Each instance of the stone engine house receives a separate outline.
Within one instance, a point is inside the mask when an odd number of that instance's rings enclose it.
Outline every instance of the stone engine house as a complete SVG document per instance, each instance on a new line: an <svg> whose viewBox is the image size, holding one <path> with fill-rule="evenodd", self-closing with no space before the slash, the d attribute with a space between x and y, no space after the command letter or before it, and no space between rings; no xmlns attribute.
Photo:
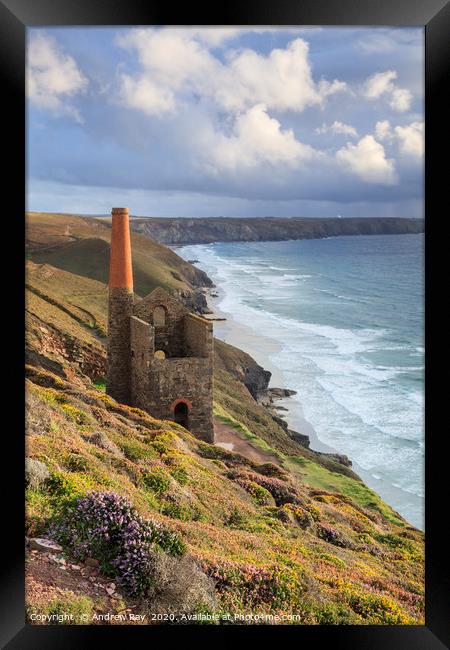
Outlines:
<svg viewBox="0 0 450 650"><path fill-rule="evenodd" d="M157 418L175 421L189 430L197 437L208 442L214 442L213 413L213 324L191 312L159 286L144 298L135 300L134 296L128 209L113 207L109 285L107 393L120 402L141 408Z"/></svg>

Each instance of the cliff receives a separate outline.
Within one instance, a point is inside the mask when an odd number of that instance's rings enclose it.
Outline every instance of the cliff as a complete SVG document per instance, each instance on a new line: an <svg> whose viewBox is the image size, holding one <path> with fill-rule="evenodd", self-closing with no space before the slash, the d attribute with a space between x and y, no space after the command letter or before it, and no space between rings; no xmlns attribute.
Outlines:
<svg viewBox="0 0 450 650"><path fill-rule="evenodd" d="M395 218L325 218L321 219L309 218L227 218L223 217L213 218L144 218L134 217L131 221L131 228L137 232L143 233L164 244L175 245L238 241L276 241L302 239L310 239L348 235L412 234L424 232L424 221L419 219Z"/></svg>

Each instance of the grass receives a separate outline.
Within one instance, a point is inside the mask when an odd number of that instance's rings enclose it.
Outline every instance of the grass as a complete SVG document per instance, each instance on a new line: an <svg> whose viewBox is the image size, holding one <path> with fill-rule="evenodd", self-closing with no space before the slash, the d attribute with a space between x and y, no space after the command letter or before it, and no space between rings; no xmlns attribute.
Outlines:
<svg viewBox="0 0 450 650"><path fill-rule="evenodd" d="M46 622L53 625L84 625L91 624L94 611L94 603L90 597L77 595L69 593L53 598L49 603L43 603L39 606L34 605L28 606L26 611L27 621L32 624L43 624Z"/></svg>
<svg viewBox="0 0 450 650"><path fill-rule="evenodd" d="M231 451L220 455L219 460L203 456L203 448L219 449L199 442L187 432L167 422L160 422L139 410L117 404L100 390L76 388L68 382L53 380L51 373L42 370L32 376L37 383L28 382L27 390L35 416L51 414L53 425L43 433L40 425L29 429L27 454L44 462L51 472L51 478L37 490L27 490L26 501L28 534L45 534L46 526L74 496L85 494L90 490L116 491L129 499L142 515L163 522L181 535L189 550L211 576L215 576L219 607L231 611L253 608L282 613L303 611L305 623L401 623L422 621L421 596L416 593L423 579L422 536L415 530L407 539L402 536L405 527L381 508L376 521L371 520L373 494L359 482L332 472L303 458L287 457L285 484L293 486L302 499L302 507L267 505L268 495L251 481L244 488L228 476L231 469L240 467ZM88 441L94 414L104 432L125 454L123 458ZM319 525L334 529L351 544L347 547L337 547L320 538L315 530ZM215 414L238 427L239 422L218 404ZM345 495L340 499L310 492L312 488ZM364 600L370 580L375 585L372 600ZM246 424L238 430L244 436ZM258 465L250 470L257 476ZM378 554L370 553L371 548L378 548Z"/></svg>
<svg viewBox="0 0 450 650"><path fill-rule="evenodd" d="M287 459L287 465L295 474L299 475L304 483L311 487L321 489L330 492L336 492L344 495L348 497L358 505L370 511L378 513L388 521L399 526L405 526L404 520L399 516L386 504L382 500L377 494L360 481L356 481L346 476L337 474L328 470L320 465L300 456L292 456Z"/></svg>
<svg viewBox="0 0 450 650"><path fill-rule="evenodd" d="M243 435L244 438L252 442L252 444L264 451L271 453L276 456L280 454L264 440L250 431L248 427L241 423L234 417L224 409L221 405L216 403L214 406L214 416L221 422L229 426L239 433Z"/></svg>

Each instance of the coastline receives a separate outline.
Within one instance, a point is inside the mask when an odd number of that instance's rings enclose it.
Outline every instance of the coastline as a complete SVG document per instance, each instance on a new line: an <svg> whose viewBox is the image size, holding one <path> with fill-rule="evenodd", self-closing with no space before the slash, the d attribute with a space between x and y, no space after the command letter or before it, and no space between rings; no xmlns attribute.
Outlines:
<svg viewBox="0 0 450 650"><path fill-rule="evenodd" d="M286 384L282 373L273 363L270 358L270 354L278 352L281 348L280 344L272 338L260 334L256 337L253 329L237 321L228 313L222 311L218 306L224 296L221 287L215 287L213 291L216 295L211 297L211 291L207 289L205 293L208 306L212 313L207 315L208 319L214 322L214 335L223 341L243 350L252 356L258 364L271 373L271 377L268 388L291 389ZM299 413L296 417L292 417L292 397L282 397L276 400L276 404L286 409L283 413L289 428L308 436L310 440L310 448L315 451L338 454L339 450L327 445L320 440L313 426ZM298 402L301 408L300 398L296 398Z"/></svg>
<svg viewBox="0 0 450 650"><path fill-rule="evenodd" d="M223 341L243 350L252 356L258 364L271 373L268 389L276 388L291 389L286 384L282 371L272 362L270 356L280 350L281 346L279 342L261 332L256 333L254 329L235 320L231 313L223 311L219 306L225 294L220 285L210 289L205 287L204 292L208 307L212 311L205 316L214 323L214 335ZM283 407L283 411L277 415L284 417L289 429L308 436L310 442L309 447L312 451L342 456L346 456L342 451L324 443L312 424L304 416L302 406L302 396L297 394L293 396L276 399L276 405ZM423 531L425 526L416 522L412 523L399 509L405 501L404 491L396 487L385 480L373 476L350 457L351 468L367 486L374 490L379 496L412 525Z"/></svg>

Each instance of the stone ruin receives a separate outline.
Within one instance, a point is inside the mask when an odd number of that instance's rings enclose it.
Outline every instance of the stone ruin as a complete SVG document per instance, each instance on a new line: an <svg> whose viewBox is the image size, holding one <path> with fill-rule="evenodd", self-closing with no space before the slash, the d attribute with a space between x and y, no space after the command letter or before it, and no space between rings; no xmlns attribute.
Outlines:
<svg viewBox="0 0 450 650"><path fill-rule="evenodd" d="M122 403L143 409L156 418L175 421L190 431L198 438L210 443L214 442L213 411L213 330L212 323L192 313L159 286L143 299L137 298L133 291L131 244L128 208L113 208L109 281L107 394Z"/></svg>

